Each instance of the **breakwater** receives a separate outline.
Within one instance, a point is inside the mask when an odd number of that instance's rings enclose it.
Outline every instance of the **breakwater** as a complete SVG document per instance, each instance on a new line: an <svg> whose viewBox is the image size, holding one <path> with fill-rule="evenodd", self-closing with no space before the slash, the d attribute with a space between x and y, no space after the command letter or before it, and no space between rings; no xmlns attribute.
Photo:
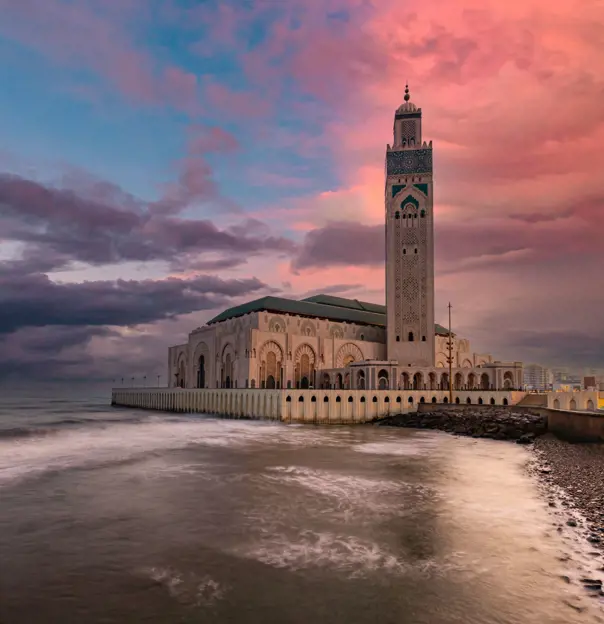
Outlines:
<svg viewBox="0 0 604 624"><path fill-rule="evenodd" d="M530 443L538 436L546 433L548 426L548 417L541 409L525 408L513 406L469 405L420 406L416 412L394 415L383 419L378 423L383 426L392 426L429 429L435 429L459 435L500 440L514 440L520 443Z"/></svg>

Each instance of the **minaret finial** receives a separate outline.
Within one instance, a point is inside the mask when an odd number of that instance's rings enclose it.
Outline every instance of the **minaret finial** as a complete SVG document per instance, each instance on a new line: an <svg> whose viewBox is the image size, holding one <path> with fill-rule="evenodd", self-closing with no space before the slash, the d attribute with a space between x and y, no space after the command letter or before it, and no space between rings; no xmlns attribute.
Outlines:
<svg viewBox="0 0 604 624"><path fill-rule="evenodd" d="M405 94L404 98L405 102L408 102L410 99L408 81L406 84L405 90Z"/></svg>

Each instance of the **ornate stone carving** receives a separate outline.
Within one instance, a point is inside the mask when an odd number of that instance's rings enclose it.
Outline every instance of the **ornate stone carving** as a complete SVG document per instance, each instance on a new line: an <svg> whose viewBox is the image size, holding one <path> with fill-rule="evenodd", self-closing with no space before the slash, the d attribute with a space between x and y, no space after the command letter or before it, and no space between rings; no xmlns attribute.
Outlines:
<svg viewBox="0 0 604 624"><path fill-rule="evenodd" d="M428 148L426 149L415 149L395 151L388 152L386 161L387 175L400 175L416 173L432 173L432 149Z"/></svg>
<svg viewBox="0 0 604 624"><path fill-rule="evenodd" d="M316 331L315 326L311 321L307 320L305 320L301 325L300 330L300 334L304 335L305 336L316 336Z"/></svg>
<svg viewBox="0 0 604 624"><path fill-rule="evenodd" d="M336 368L342 368L346 365L344 360L348 360L349 364L351 357L353 362L360 361L364 359L363 353L359 347L353 343L346 343L339 349L336 358Z"/></svg>
<svg viewBox="0 0 604 624"><path fill-rule="evenodd" d="M277 317L272 317L269 321L269 332L278 333L285 333L285 323L281 318Z"/></svg>
<svg viewBox="0 0 604 624"><path fill-rule="evenodd" d="M309 344L305 343L297 347L295 354L294 361L297 365L299 363L303 355L307 355L309 359L311 366L314 366L316 359L315 351Z"/></svg>
<svg viewBox="0 0 604 624"><path fill-rule="evenodd" d="M260 361L266 360L267 352L272 351L277 354L277 360L282 362L283 358L283 349L276 341L270 340L264 343L260 349Z"/></svg>

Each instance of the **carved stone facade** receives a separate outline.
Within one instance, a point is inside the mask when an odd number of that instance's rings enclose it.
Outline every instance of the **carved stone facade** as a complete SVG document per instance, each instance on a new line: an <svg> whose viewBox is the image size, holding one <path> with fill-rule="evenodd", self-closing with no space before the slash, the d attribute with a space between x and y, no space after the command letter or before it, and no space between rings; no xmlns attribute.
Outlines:
<svg viewBox="0 0 604 624"><path fill-rule="evenodd" d="M309 319L300 316L270 312L252 312L243 316L204 326L190 333L188 343L169 348L169 387L244 388L301 388L316 387L317 372L323 369L346 366L365 359L382 359L385 355L384 328L345 323L339 323L325 319Z"/></svg>

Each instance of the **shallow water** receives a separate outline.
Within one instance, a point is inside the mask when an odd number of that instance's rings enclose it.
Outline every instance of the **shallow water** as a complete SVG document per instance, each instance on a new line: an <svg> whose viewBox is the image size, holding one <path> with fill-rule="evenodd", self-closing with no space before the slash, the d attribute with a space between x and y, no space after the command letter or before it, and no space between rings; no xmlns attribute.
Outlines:
<svg viewBox="0 0 604 624"><path fill-rule="evenodd" d="M599 599L590 596L576 583L564 583L560 575L577 576L588 555L572 552L573 545L552 530L552 515L524 468L531 452L511 443L452 437L446 434L370 427L304 427L106 408L104 397L69 400L46 398L6 401L0 409L0 616L2 624L49 623L172 622L297 622L446 624L603 622Z"/></svg>

